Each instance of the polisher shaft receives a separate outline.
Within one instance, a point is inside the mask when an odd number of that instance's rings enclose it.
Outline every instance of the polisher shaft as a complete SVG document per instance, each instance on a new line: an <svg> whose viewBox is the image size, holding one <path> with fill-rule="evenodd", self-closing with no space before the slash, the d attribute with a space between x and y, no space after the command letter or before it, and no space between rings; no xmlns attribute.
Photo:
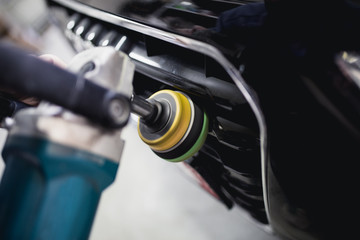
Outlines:
<svg viewBox="0 0 360 240"><path fill-rule="evenodd" d="M139 116L145 120L152 119L155 114L157 114L158 109L157 108L155 104L149 101L144 98L139 96L133 95L131 101L131 112Z"/></svg>

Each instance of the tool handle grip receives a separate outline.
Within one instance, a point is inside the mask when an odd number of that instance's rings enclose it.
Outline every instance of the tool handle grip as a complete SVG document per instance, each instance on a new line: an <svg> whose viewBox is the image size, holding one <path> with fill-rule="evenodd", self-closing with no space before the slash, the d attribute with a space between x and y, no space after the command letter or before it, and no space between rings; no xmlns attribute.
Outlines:
<svg viewBox="0 0 360 240"><path fill-rule="evenodd" d="M10 45L0 44L0 86L5 87L20 93L36 97L56 104L86 117L91 120L101 124L107 127L119 128L124 126L128 120L122 122L115 119L111 112L110 105L114 100L119 101L130 109L130 100L121 94L102 87L90 81L86 81L80 90L76 91L76 101L69 97L74 95L74 89L76 89L77 75L44 61Z"/></svg>

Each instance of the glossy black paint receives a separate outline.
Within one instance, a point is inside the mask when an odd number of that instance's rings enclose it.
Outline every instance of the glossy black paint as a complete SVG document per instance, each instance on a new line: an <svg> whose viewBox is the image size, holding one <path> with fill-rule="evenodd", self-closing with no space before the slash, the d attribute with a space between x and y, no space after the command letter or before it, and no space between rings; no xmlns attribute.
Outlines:
<svg viewBox="0 0 360 240"><path fill-rule="evenodd" d="M308 14L297 13L293 7L280 9L277 15L269 15L258 40L246 49L244 60L245 68L244 77L258 93L267 124L269 136L270 162L268 185L269 193L269 209L273 228L290 238L301 239L335 239L346 238L353 233L351 216L355 204L351 195L357 184L358 178L353 163L360 157L358 151L360 142L359 121L360 114L358 106L359 86L354 83L359 79L349 79L340 72L335 60L337 54L345 50L360 51L359 38L356 34L360 16L360 12L339 0L328 5L326 11L320 3L312 4L313 9L305 9L307 5L296 3ZM282 19L288 19L286 24Z"/></svg>

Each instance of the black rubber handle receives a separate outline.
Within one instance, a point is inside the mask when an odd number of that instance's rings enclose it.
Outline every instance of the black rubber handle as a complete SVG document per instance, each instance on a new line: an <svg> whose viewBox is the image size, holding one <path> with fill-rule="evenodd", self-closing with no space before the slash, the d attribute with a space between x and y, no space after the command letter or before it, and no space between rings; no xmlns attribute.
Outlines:
<svg viewBox="0 0 360 240"><path fill-rule="evenodd" d="M127 119L122 118L120 122L116 115L115 117L111 106L114 102L121 103L125 111L130 108L130 99L114 91L102 87L88 80L84 82L81 90L76 90L77 75L46 62L13 46L5 44L0 44L0 86L8 88L20 93L36 97L53 103L63 107L81 115L106 127L117 128L123 127L126 123ZM76 93L76 102L73 97Z"/></svg>

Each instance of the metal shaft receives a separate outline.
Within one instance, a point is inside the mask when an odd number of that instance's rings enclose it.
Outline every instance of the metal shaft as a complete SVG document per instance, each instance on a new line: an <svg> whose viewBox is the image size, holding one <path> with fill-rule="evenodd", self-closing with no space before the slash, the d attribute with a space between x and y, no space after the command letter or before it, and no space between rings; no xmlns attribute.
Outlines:
<svg viewBox="0 0 360 240"><path fill-rule="evenodd" d="M156 105L156 104L150 102L144 98L134 95L133 96L131 100L131 112L136 114L142 118L146 121L153 119L153 117L157 115L158 109Z"/></svg>

